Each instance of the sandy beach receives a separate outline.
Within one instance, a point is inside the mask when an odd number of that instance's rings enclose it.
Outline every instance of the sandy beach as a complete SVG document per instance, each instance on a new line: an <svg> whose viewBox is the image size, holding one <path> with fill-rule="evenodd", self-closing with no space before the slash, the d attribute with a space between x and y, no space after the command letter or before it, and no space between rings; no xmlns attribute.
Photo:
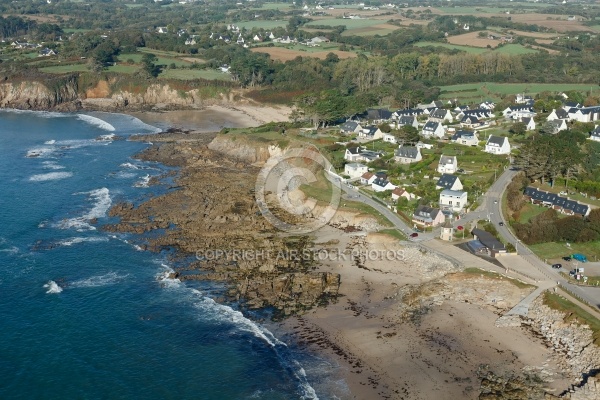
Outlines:
<svg viewBox="0 0 600 400"><path fill-rule="evenodd" d="M175 128L200 132L217 132L224 128L235 128L254 127L262 125L269 122L283 122L288 120L291 109L286 106L260 106L244 104L240 105L230 106L218 105L210 106L200 110L182 110L155 112L134 112L128 113L148 124L164 129Z"/></svg>

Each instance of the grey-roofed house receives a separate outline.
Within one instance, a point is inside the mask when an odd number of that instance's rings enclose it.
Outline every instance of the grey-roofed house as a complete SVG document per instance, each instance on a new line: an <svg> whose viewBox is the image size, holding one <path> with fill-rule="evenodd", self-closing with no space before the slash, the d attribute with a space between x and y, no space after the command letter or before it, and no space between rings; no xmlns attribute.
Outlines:
<svg viewBox="0 0 600 400"><path fill-rule="evenodd" d="M499 253L507 253L506 246L501 242L490 233L486 231L479 229L472 229L471 233L475 239L482 243L487 249L490 255L494 257Z"/></svg>
<svg viewBox="0 0 600 400"><path fill-rule="evenodd" d="M351 134L360 132L362 129L362 127L360 123L356 121L347 121L340 126L340 130L342 134Z"/></svg>
<svg viewBox="0 0 600 400"><path fill-rule="evenodd" d="M401 145L395 152L394 157L396 161L402 164L408 164L416 162L422 160L422 156L419 148L412 146L407 146Z"/></svg>
<svg viewBox="0 0 600 400"><path fill-rule="evenodd" d="M473 131L459 130L452 136L451 141L458 144L469 146L478 146L479 139L476 132Z"/></svg>
<svg viewBox="0 0 600 400"><path fill-rule="evenodd" d="M444 137L446 130L444 126L439 122L432 121L428 121L424 126L421 132L421 134L425 137L429 138L434 137L440 138Z"/></svg>
<svg viewBox="0 0 600 400"><path fill-rule="evenodd" d="M449 174L443 174L439 179L436 184L436 189L444 189L458 191L462 190L463 186L460 180L457 176Z"/></svg>
<svg viewBox="0 0 600 400"><path fill-rule="evenodd" d="M456 156L451 156L441 155L439 161L437 170L439 173L446 174L446 173L451 174L455 173L458 167L457 164L457 160Z"/></svg>
<svg viewBox="0 0 600 400"><path fill-rule="evenodd" d="M420 126L416 117L417 116L406 115L400 117L397 122L398 128L402 127L403 126L412 126L416 129Z"/></svg>
<svg viewBox="0 0 600 400"><path fill-rule="evenodd" d="M424 227L429 227L436 226L442 224L445 220L445 216L440 209L436 208L429 207L422 205L417 207L412 217L412 222L416 225Z"/></svg>
<svg viewBox="0 0 600 400"><path fill-rule="evenodd" d="M569 115L568 111L562 108L558 108L560 109L553 109L551 113L546 117L547 121L559 120L563 120L569 119Z"/></svg>
<svg viewBox="0 0 600 400"><path fill-rule="evenodd" d="M510 154L511 149L509 143L508 138L494 135L490 135L486 143L484 151L488 153L495 154Z"/></svg>
<svg viewBox="0 0 600 400"><path fill-rule="evenodd" d="M521 119L521 121L524 125L525 123L526 130L530 131L535 130L536 126L536 124L534 118L530 117L525 117Z"/></svg>
<svg viewBox="0 0 600 400"><path fill-rule="evenodd" d="M437 108L437 109L430 113L429 115L429 119L430 121L441 122L452 122L454 119L451 112L448 110L441 108Z"/></svg>
<svg viewBox="0 0 600 400"><path fill-rule="evenodd" d="M523 194L534 204L550 207L566 215L579 215L583 217L587 216L591 210L589 206L568 198L562 197L556 194L540 190L533 187L526 187Z"/></svg>

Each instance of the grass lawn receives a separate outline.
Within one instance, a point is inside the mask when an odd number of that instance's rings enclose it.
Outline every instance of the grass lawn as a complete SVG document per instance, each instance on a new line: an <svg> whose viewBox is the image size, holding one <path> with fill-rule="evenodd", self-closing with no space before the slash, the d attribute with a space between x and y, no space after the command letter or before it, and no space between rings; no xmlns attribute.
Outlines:
<svg viewBox="0 0 600 400"><path fill-rule="evenodd" d="M342 36L376 36L374 35L384 36L389 34L401 28L382 28L374 27L372 28L357 29L347 30L342 33Z"/></svg>
<svg viewBox="0 0 600 400"><path fill-rule="evenodd" d="M278 21L274 20L257 20L255 21L251 21L239 22L235 23L240 29L244 28L248 30L252 30L253 28L272 29L279 27L286 27L288 22L289 21L283 20Z"/></svg>
<svg viewBox="0 0 600 400"><path fill-rule="evenodd" d="M453 7L437 7L435 8L446 14L460 14L471 15L483 13L504 13L508 8L486 7L478 7L480 6L472 7L455 6Z"/></svg>
<svg viewBox="0 0 600 400"><path fill-rule="evenodd" d="M600 244L599 240L594 242L578 243L570 243L570 247L567 247L565 242L556 243L558 242L542 243L527 246L537 255L543 259L556 259L576 253L580 253L585 255L589 261L596 261L600 255Z"/></svg>
<svg viewBox="0 0 600 400"><path fill-rule="evenodd" d="M532 218L548 210L548 208L535 205L530 203L526 203L524 207L521 209L519 222L522 223L526 223Z"/></svg>
<svg viewBox="0 0 600 400"><path fill-rule="evenodd" d="M330 18L326 19L318 19L306 24L306 27L317 26L345 26L347 30L357 29L369 27L381 24L385 22L381 20L369 19L353 19Z"/></svg>
<svg viewBox="0 0 600 400"><path fill-rule="evenodd" d="M48 67L38 69L43 72L50 73L60 74L74 72L83 72L90 71L86 64L68 64L66 65L60 65Z"/></svg>
<svg viewBox="0 0 600 400"><path fill-rule="evenodd" d="M215 70L179 69L167 69L160 74L159 77L168 79L191 80L195 79L216 80L231 81L231 75Z"/></svg>
<svg viewBox="0 0 600 400"><path fill-rule="evenodd" d="M107 71L126 74L132 74L139 70L139 66L120 64L116 64L118 65L107 67Z"/></svg>
<svg viewBox="0 0 600 400"><path fill-rule="evenodd" d="M334 42L330 42L328 43L323 43L317 47L313 47L307 46L300 44L275 44L274 48L275 47L281 47L292 50L305 52L310 53L321 52L329 50L338 50L340 45ZM267 47L265 46L253 46L256 47Z"/></svg>
<svg viewBox="0 0 600 400"><path fill-rule="evenodd" d="M580 324L587 324L593 332L594 342L595 344L600 346L600 321L592 315L567 299L557 294L546 291L544 294L543 303L552 309L564 312L565 316L564 321L567 322L575 321Z"/></svg>
<svg viewBox="0 0 600 400"><path fill-rule="evenodd" d="M482 275L488 278L497 280L501 280L510 282L519 288L535 288L536 286L522 282L522 281L504 276L492 271L488 271L473 267L464 269L463 273L471 275Z"/></svg>

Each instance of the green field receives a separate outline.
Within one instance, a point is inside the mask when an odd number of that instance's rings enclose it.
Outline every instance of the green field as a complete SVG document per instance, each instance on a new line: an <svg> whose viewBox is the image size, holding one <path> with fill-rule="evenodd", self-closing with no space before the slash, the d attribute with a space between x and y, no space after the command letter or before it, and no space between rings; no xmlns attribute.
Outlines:
<svg viewBox="0 0 600 400"><path fill-rule="evenodd" d="M88 65L84 64L69 64L65 65L60 65L48 67L38 69L43 72L56 74L60 74L74 72L82 72L89 71Z"/></svg>
<svg viewBox="0 0 600 400"><path fill-rule="evenodd" d="M131 65L117 64L118 65L111 66L107 68L107 71L111 72L127 74L131 74L134 73L139 70L139 67Z"/></svg>
<svg viewBox="0 0 600 400"><path fill-rule="evenodd" d="M583 91L588 91L591 89L598 89L597 86L586 84L561 84L539 83L512 83L508 84L502 83L481 82L479 83L473 83L445 86L441 86L440 99L457 99L460 101L479 101L488 99L497 101L501 99L502 95L508 95L521 93L531 95L546 91L555 92L560 92L572 90Z"/></svg>
<svg viewBox="0 0 600 400"><path fill-rule="evenodd" d="M509 10L509 7L504 8L492 7L466 7L456 6L454 7L437 7L435 8L446 14L456 14L471 15L483 13L503 13Z"/></svg>
<svg viewBox="0 0 600 400"><path fill-rule="evenodd" d="M328 19L323 19L315 20L307 24L306 23L306 27L317 26L345 26L347 30L365 28L370 27L375 25L379 25L385 22L381 20L367 19L346 19L330 18Z"/></svg>
<svg viewBox="0 0 600 400"><path fill-rule="evenodd" d="M219 71L213 70L180 69L167 69L160 74L161 78L171 79L188 80L198 79L213 80L223 80L227 81L231 80L231 76L229 74L223 73Z"/></svg>
<svg viewBox="0 0 600 400"><path fill-rule="evenodd" d="M342 36L373 36L377 35L384 36L397 30L401 28L379 28L375 27L372 29L367 28L361 29L346 30L342 34Z"/></svg>
<svg viewBox="0 0 600 400"><path fill-rule="evenodd" d="M259 20L255 21L238 22L234 24L240 28L244 28L248 30L252 30L253 28L262 29L273 29L279 27L286 27L288 22L284 20L279 21L269 20Z"/></svg>
<svg viewBox="0 0 600 400"><path fill-rule="evenodd" d="M516 55L536 53L539 52L535 49L529 48L523 46L519 44L508 44L501 46L492 51L503 54Z"/></svg>
<svg viewBox="0 0 600 400"><path fill-rule="evenodd" d="M584 254L588 259L590 261L595 262L600 256L600 242L596 241L595 242L577 243L570 243L570 247L566 247L566 242L556 243L558 242L543 243L531 245L528 246L539 258L551 260L554 259L559 259L564 256L570 255L576 253Z"/></svg>
<svg viewBox="0 0 600 400"><path fill-rule="evenodd" d="M323 43L318 47L311 47L300 44L287 44L275 43L275 47L280 47L292 50L305 52L310 53L321 52L329 50L338 50L340 44L331 42L329 43ZM264 45L256 45L258 46L253 46L253 48L268 47Z"/></svg>

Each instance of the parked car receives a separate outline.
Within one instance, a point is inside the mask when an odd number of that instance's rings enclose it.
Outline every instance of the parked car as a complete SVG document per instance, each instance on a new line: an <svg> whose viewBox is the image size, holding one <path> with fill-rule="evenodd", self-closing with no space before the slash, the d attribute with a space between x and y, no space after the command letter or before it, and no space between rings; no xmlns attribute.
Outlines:
<svg viewBox="0 0 600 400"><path fill-rule="evenodd" d="M571 261L571 257L570 256L566 256L561 258L563 259L563 260L568 262Z"/></svg>
<svg viewBox="0 0 600 400"><path fill-rule="evenodd" d="M418 233L415 232L415 233L410 234L411 239L412 238L414 238L418 237Z"/></svg>
<svg viewBox="0 0 600 400"><path fill-rule="evenodd" d="M553 263L552 268L557 269L561 269L562 267L562 265L558 263L555 264L554 265Z"/></svg>
<svg viewBox="0 0 600 400"><path fill-rule="evenodd" d="M563 191L559 192L559 195L567 195L567 192Z"/></svg>
<svg viewBox="0 0 600 400"><path fill-rule="evenodd" d="M499 226L504 226L504 222L502 221L500 221L499 224Z"/></svg>
<svg viewBox="0 0 600 400"><path fill-rule="evenodd" d="M494 204L497 204L498 202L497 198L495 201L494 199Z"/></svg>

